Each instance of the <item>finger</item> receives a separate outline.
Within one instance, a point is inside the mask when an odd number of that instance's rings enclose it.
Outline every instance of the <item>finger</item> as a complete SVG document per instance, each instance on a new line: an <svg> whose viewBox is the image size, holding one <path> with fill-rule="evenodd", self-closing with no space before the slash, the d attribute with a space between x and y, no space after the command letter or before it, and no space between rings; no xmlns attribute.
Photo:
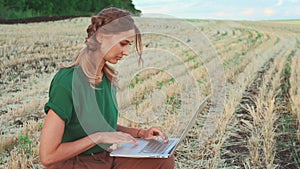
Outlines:
<svg viewBox="0 0 300 169"><path fill-rule="evenodd" d="M168 137L164 132L162 137L165 143L169 141Z"/></svg>
<svg viewBox="0 0 300 169"><path fill-rule="evenodd" d="M116 132L117 139L118 141L116 142L121 143L131 143L135 145L138 145L138 143L136 139L129 134L128 133L120 132Z"/></svg>
<svg viewBox="0 0 300 169"><path fill-rule="evenodd" d="M153 127L153 132L154 130L153 135L158 136L159 136L165 141L163 142L168 142L168 138L166 134L165 134L157 127Z"/></svg>
<svg viewBox="0 0 300 169"><path fill-rule="evenodd" d="M138 142L135 138L131 143L135 145L133 146L137 146L138 144Z"/></svg>
<svg viewBox="0 0 300 169"><path fill-rule="evenodd" d="M139 144L138 143L137 139L136 139L129 134L125 133L123 134L125 134L127 138L127 142L129 142L135 145L135 146Z"/></svg>
<svg viewBox="0 0 300 169"><path fill-rule="evenodd" d="M167 140L167 138L166 134L162 132L163 131L158 128L156 128L155 133L155 135L159 136L165 140L166 138Z"/></svg>
<svg viewBox="0 0 300 169"><path fill-rule="evenodd" d="M130 142L136 146L138 145L138 143L137 139L133 137L130 135L131 142L130 140Z"/></svg>
<svg viewBox="0 0 300 169"><path fill-rule="evenodd" d="M151 133L152 131L152 135L156 135L154 136L161 135L162 134L162 130L161 132L160 128L156 127L152 127L148 130L150 130Z"/></svg>
<svg viewBox="0 0 300 169"><path fill-rule="evenodd" d="M149 139L158 140L158 137L156 136L150 136L145 139Z"/></svg>

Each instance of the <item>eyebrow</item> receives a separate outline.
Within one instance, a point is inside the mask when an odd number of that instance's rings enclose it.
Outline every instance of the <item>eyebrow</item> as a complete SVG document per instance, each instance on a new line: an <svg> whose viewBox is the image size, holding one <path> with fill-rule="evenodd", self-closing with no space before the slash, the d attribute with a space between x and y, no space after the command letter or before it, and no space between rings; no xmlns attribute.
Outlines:
<svg viewBox="0 0 300 169"><path fill-rule="evenodd" d="M123 40L120 42L124 41L128 43L128 44L132 44L133 42L134 41L130 41L126 39L124 40Z"/></svg>

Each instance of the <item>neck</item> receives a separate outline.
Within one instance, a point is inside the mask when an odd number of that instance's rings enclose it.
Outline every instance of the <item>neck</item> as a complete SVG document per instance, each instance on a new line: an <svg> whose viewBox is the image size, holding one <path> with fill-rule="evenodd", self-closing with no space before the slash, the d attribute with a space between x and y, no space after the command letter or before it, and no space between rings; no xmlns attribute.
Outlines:
<svg viewBox="0 0 300 169"><path fill-rule="evenodd" d="M97 75L101 76L102 78L103 74L103 69L105 64L105 60L102 60L99 65L97 71Z"/></svg>
<svg viewBox="0 0 300 169"><path fill-rule="evenodd" d="M102 59L99 65L98 72L101 71L101 73L103 69L106 62L104 59Z"/></svg>

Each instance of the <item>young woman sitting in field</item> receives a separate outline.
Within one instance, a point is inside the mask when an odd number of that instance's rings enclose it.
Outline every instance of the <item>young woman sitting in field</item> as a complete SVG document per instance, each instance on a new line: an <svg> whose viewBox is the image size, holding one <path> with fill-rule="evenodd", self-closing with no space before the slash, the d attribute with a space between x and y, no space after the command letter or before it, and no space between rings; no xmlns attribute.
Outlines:
<svg viewBox="0 0 300 169"><path fill-rule="evenodd" d="M129 12L116 8L108 8L103 10L98 15L91 17L91 23L87 29L86 47L81 50L72 64L59 70L54 77L51 83L49 94L49 99L45 106L45 111L47 114L44 124L40 140L40 159L42 164L47 168L57 168L69 169L67 168L94 169L98 168L105 169L165 169L174 168L174 156L168 159L134 158L130 158L110 157L108 147L113 144L126 143L138 144L135 138L156 139L161 136L166 142L168 139L158 127L152 127L148 129L130 128L117 124L118 110L115 91L116 87L116 71L106 63L117 64L122 57L129 55L129 45L135 42L135 48L140 60L142 47L141 40L141 35L132 18Z"/></svg>

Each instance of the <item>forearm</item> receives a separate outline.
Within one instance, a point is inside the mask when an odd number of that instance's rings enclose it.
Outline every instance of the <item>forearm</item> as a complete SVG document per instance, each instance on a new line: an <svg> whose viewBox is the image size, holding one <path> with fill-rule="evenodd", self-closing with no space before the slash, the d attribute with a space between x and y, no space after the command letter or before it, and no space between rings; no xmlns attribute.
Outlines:
<svg viewBox="0 0 300 169"><path fill-rule="evenodd" d="M144 129L135 128L127 127L121 125L117 125L117 131L120 131L129 134L133 137L147 139L153 139L157 140L159 136L160 137L166 142L168 141L168 137L158 128L160 127L151 127L151 128L146 130Z"/></svg>
<svg viewBox="0 0 300 169"><path fill-rule="evenodd" d="M43 165L46 166L65 160L69 159L87 150L96 145L96 143L100 143L103 139L103 135L99 132L72 142L62 143L62 138L64 131L65 126L65 122L50 108L46 117L43 127L40 139L40 160Z"/></svg>
<svg viewBox="0 0 300 169"><path fill-rule="evenodd" d="M98 133L94 133L94 134L72 142L67 142L59 144L58 147L49 152L50 151L44 151L40 152L41 154L41 161L43 165L48 166L55 163L65 160L69 159L89 149L95 146L98 143L96 143L99 138ZM40 150L44 150L42 146Z"/></svg>
<svg viewBox="0 0 300 169"><path fill-rule="evenodd" d="M117 125L117 131L119 131L130 134L132 137L139 138L143 138L144 133L145 131L144 129L136 128L126 127L121 125Z"/></svg>

